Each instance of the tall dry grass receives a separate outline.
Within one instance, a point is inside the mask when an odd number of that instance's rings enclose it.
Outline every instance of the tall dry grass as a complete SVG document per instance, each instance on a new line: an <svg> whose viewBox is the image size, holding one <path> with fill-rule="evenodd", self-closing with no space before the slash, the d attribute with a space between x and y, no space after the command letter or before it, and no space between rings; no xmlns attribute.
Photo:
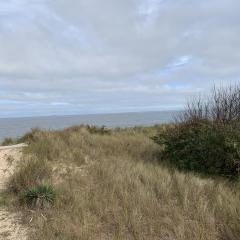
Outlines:
<svg viewBox="0 0 240 240"><path fill-rule="evenodd" d="M148 137L155 134L157 128L140 128L121 130L112 130L106 134L101 134L96 131L92 134L86 127L75 127L62 131L47 132L39 131L34 132L34 137L24 155L46 162L51 165L51 173L54 185L57 190L57 198L55 203L51 208L43 209L34 209L30 212L26 211L25 220L32 228L29 238L35 240L51 240L56 239L67 240L94 239L98 240L102 239L171 240L238 240L240 235L240 190L237 184L225 182L220 179L202 178L193 174L181 173L176 170L162 166L156 159L162 149ZM18 171L13 179L21 181L21 175ZM20 172L27 168L21 167Z"/></svg>

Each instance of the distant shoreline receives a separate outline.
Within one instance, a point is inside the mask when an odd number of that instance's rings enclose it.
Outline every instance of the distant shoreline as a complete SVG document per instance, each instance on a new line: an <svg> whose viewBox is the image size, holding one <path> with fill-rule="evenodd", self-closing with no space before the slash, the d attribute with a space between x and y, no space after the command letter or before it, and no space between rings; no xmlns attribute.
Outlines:
<svg viewBox="0 0 240 240"><path fill-rule="evenodd" d="M101 114L76 115L54 116L29 117L7 118L0 118L0 141L6 138L16 138L21 136L33 128L39 128L49 130L59 130L76 125L106 126L108 128L112 128L119 127L123 128L127 127L144 126L152 126L157 124L168 123L174 121L174 117L182 111L162 111L160 112L137 112Z"/></svg>
<svg viewBox="0 0 240 240"><path fill-rule="evenodd" d="M60 117L73 117L96 116L101 116L110 115L108 116L115 115L119 115L134 114L138 114L161 113L181 112L184 110L174 109L176 110L171 110L153 111L145 111L141 112L137 111L136 112L132 111L130 112L126 112L102 113L89 113L83 114L85 113L79 114L70 114L62 115L58 114L54 115L48 115L24 116L18 116L4 117L0 117L0 121L2 119L21 119L38 118L43 118Z"/></svg>

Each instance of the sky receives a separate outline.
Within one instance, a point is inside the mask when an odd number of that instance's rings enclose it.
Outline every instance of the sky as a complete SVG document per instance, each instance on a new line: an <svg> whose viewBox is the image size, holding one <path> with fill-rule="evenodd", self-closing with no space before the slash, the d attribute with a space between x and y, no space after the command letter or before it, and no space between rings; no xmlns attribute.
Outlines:
<svg viewBox="0 0 240 240"><path fill-rule="evenodd" d="M0 0L0 117L7 117L80 114L99 113L156 111L182 109L190 97L202 94L206 94L213 85L226 85L240 81L240 12L240 0L102 0Z"/></svg>

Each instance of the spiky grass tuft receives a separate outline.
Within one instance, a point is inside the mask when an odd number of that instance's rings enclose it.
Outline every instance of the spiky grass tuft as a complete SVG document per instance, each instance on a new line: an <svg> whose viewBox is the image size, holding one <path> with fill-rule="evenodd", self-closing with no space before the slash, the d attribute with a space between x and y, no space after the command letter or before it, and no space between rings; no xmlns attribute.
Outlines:
<svg viewBox="0 0 240 240"><path fill-rule="evenodd" d="M53 186L48 184L41 184L37 186L27 189L23 194L21 198L21 202L31 206L44 208L44 207L48 206L54 202L56 198L56 192Z"/></svg>

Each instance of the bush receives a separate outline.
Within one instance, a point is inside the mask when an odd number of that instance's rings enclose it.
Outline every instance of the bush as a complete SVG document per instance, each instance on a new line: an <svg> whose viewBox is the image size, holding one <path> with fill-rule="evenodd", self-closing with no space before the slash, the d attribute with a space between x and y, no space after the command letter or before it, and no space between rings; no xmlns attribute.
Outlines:
<svg viewBox="0 0 240 240"><path fill-rule="evenodd" d="M194 99L188 103L186 109L182 115L180 115L180 121L187 122L195 122L201 120L208 120L216 122L220 122L226 124L230 124L236 121L240 121L240 84L238 85L231 86L224 88L218 88L214 87L209 97L207 98L201 98L201 97Z"/></svg>
<svg viewBox="0 0 240 240"><path fill-rule="evenodd" d="M23 193L21 198L21 202L31 206L44 208L44 207L48 206L53 203L56 197L56 192L52 185L46 184L40 184L40 185L28 189Z"/></svg>
<svg viewBox="0 0 240 240"><path fill-rule="evenodd" d="M157 143L165 145L163 153L165 158L169 159L171 163L177 166L179 169L192 170L209 174L215 174L233 177L237 176L239 174L240 158L240 129L232 128L233 127L209 122L194 122L196 123L189 124L185 123L176 125L168 128L163 132L155 137L154 139Z"/></svg>
<svg viewBox="0 0 240 240"><path fill-rule="evenodd" d="M239 175L240 167L240 97L240 87L228 87L230 88L217 90L219 89L214 88L212 96L206 101L200 99L189 104L187 109L180 117L174 125L168 127L162 132L158 134L153 138L155 142L164 146L163 157L175 165L180 169L188 170L192 170L209 174L215 174L230 177L236 177Z"/></svg>

